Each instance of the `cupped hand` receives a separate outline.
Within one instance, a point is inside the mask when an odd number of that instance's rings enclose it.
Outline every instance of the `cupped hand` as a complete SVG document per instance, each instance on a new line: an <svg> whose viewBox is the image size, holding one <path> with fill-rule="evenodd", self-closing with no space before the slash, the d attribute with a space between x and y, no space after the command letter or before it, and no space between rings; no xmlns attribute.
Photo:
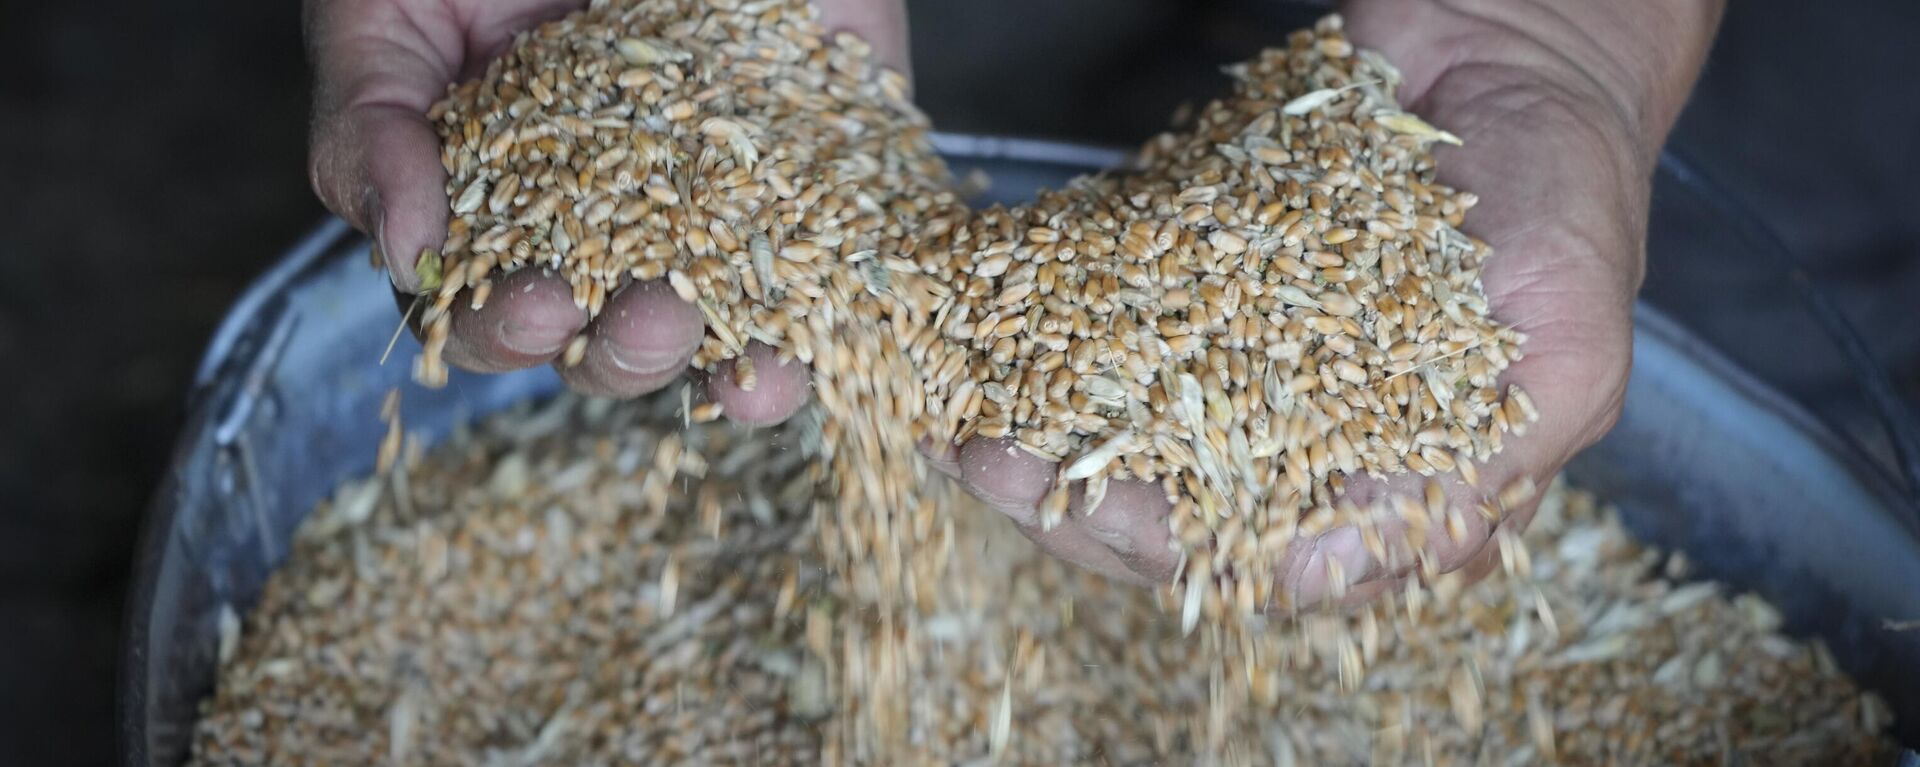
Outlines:
<svg viewBox="0 0 1920 767"><path fill-rule="evenodd" d="M1402 68L1404 107L1464 139L1464 146L1437 150L1441 181L1480 196L1464 227L1495 250L1482 278L1495 317L1527 334L1523 356L1502 379L1529 392L1542 417L1479 470L1476 487L1453 475L1441 479L1458 524L1417 531L1389 522L1373 546L1362 529L1337 528L1293 545L1277 568L1278 586L1295 608L1357 604L1400 586L1406 579L1459 570L1478 578L1499 562L1491 540L1498 526L1524 530L1536 509L1539 492L1565 462L1609 431L1622 406L1631 357L1631 307L1645 268L1643 241L1654 158L1698 70L1720 10L1716 0L1674 3L1649 12L1645 3L1575 4L1565 15L1548 8L1561 2L1359 0L1344 8L1351 42L1380 52ZM1043 531L1036 508L1056 476L1053 466L1003 441L978 440L940 454L944 468L1009 516L1038 544L1062 558L1114 578L1157 584L1173 578L1181 554L1169 545L1168 502L1158 486L1112 481L1099 508L1083 510L1076 490L1072 514ZM1387 493L1421 497L1427 478L1411 474L1385 478L1353 477L1346 496L1361 506ZM1515 488L1497 521L1474 511L1504 489ZM1669 48L1636 60L1641 48L1665 39ZM1628 13L1598 22L1583 15Z"/></svg>
<svg viewBox="0 0 1920 767"><path fill-rule="evenodd" d="M1630 358L1630 306L1644 267L1642 242L1652 159L1691 84L1719 13L1719 0L1593 5L1571 1L1463 0L1451 3L1356 0L1347 4L1350 38L1400 64L1407 108L1465 139L1465 147L1441 150L1442 181L1481 196L1466 228L1497 251L1483 277L1496 317L1529 334L1525 358L1508 370L1507 381L1529 390L1544 418L1481 470L1478 488L1448 480L1455 505L1464 509L1523 476L1542 484L1574 453L1598 439L1618 416ZM398 292L418 290L415 261L444 238L448 209L437 136L424 115L449 83L474 76L522 30L581 6L582 2L546 0L309 0L308 37L317 74L311 179L322 200L347 221L376 237ZM581 364L559 368L570 386L593 395L634 396L658 389L682 375L705 329L697 311L659 283L632 283L617 292L592 322L574 304L566 280L528 267L502 279L480 311L457 299L446 361L475 371L498 372L552 362L577 335L589 339ZM1165 583L1178 565L1165 518L1170 506L1157 484L1111 481L1099 508L1086 510L1078 487L1064 523L1042 530L1037 506L1051 488L1055 468L1001 440L976 440L960 446L927 446L930 458L1055 555L1109 576L1142 583ZM1477 514L1463 514L1463 529L1402 543L1384 562L1374 560L1357 529L1337 529L1295 546L1278 574L1293 604L1312 604L1341 592L1350 604L1392 588L1422 563L1428 572L1488 568L1492 525ZM734 419L774 423L792 414L808 397L805 371L756 346L757 384L750 393L732 384L726 364L708 382L710 396ZM898 0L818 0L825 25L864 36L883 63L906 70L905 12ZM1350 484L1353 496L1418 492L1422 479L1412 476ZM1537 499L1524 499L1499 524L1524 528Z"/></svg>
<svg viewBox="0 0 1920 767"><path fill-rule="evenodd" d="M314 189L328 208L376 240L396 292L413 295L422 286L415 265L423 251L440 249L450 219L440 140L425 115L450 84L474 77L510 45L516 33L585 6L581 0L308 0L305 10L306 34L316 76L310 176ZM476 311L464 297L455 299L445 361L476 372L502 372L555 362L577 336L588 340L578 365L555 365L570 388L594 396L633 397L660 389L685 374L705 331L702 315L661 282L636 282L617 290L594 319L574 304L568 281L540 268L524 268L497 280L487 301ZM708 394L729 418L752 423L775 423L790 416L809 398L809 376L799 363L782 364L772 349L756 345L747 350L756 364L757 384L748 392L733 383L729 363L707 379ZM882 64L907 70L905 15L900 0L819 0L823 23L830 30L850 30L869 41Z"/></svg>

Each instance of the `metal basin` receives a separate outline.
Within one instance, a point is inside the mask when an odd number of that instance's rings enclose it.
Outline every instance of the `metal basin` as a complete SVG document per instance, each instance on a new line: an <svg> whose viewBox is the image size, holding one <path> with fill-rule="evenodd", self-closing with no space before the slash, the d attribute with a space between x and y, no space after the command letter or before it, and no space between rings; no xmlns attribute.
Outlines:
<svg viewBox="0 0 1920 767"><path fill-rule="evenodd" d="M345 479L369 473L383 427L376 414L387 390L406 385L413 344L405 340L386 366L375 364L397 320L384 278L365 266L365 241L336 220L315 230L243 296L219 330L200 368L172 467L146 520L124 648L119 731L125 765L175 765L184 761L198 704L213 685L220 608L249 609L308 509ZM1613 434L1569 467L1575 478L1620 505L1632 529L1654 544L1686 550L1706 574L1763 595L1782 608L1792 632L1823 637L1849 672L1891 702L1903 743L1920 744L1920 631L1890 631L1885 621L1920 618L1920 510L1879 467L1803 410L1729 362L1657 311L1643 305L1636 314L1635 364L1624 415ZM980 166L994 181L988 200L1013 201L1079 173L1121 164L1120 152L1040 142L943 135L938 143L957 169ZM437 440L457 423L559 390L557 376L545 368L501 376L454 375L444 390L407 390L408 425Z"/></svg>

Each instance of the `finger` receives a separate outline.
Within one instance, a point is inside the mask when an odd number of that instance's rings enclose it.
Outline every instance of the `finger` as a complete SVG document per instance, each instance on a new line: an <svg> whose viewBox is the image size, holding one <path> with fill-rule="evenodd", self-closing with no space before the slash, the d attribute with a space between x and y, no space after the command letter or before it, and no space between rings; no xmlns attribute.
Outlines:
<svg viewBox="0 0 1920 767"><path fill-rule="evenodd" d="M504 53L518 33L532 29L544 22L560 18L587 5L584 0L490 0L490 2L462 4L461 12L466 32L466 57L460 72L460 80L474 79L482 75L489 64Z"/></svg>
<svg viewBox="0 0 1920 767"><path fill-rule="evenodd" d="M1167 519L1172 507L1160 483L1135 480L1109 480L1097 505L1087 509L1087 488L1085 482L1077 482L1071 490L1070 524L1086 531L1089 537L1103 544L1134 574L1147 583L1172 582L1179 564L1180 553L1174 546Z"/></svg>
<svg viewBox="0 0 1920 767"><path fill-rule="evenodd" d="M1108 481L1104 496L1094 508L1088 510L1085 483L1078 482L1069 488L1069 514L1049 529L1043 526L1037 506L1053 487L1056 465L1020 449L1012 438L970 440L958 449L957 462L963 487L1008 517L1031 539L1056 557L1108 577L1144 585L1171 581L1180 555L1170 548L1171 534L1165 521L1171 505L1157 483L1121 480Z"/></svg>
<svg viewBox="0 0 1920 767"><path fill-rule="evenodd" d="M704 335L704 321L696 307L682 300L663 281L631 282L609 297L601 312L586 328L587 347L576 365L560 361L555 367L570 388L587 395L628 399L656 391L684 374Z"/></svg>
<svg viewBox="0 0 1920 767"><path fill-rule="evenodd" d="M1289 545L1275 570L1276 587L1286 600L1280 607L1297 610L1318 610L1344 601L1354 588L1377 581L1395 579L1413 570L1416 563L1428 559L1422 552L1430 524L1410 524L1395 518L1390 496L1418 497L1425 480L1417 475L1399 475L1378 479L1362 475L1349 480L1339 500L1341 507L1367 518L1367 522L1339 527Z"/></svg>
<svg viewBox="0 0 1920 767"><path fill-rule="evenodd" d="M485 304L474 310L467 293L455 298L450 311L451 326L443 357L447 363L473 372L493 373L528 368L548 362L558 355L587 322L586 313L574 304L569 283L557 274L541 268L525 268L495 279Z"/></svg>
<svg viewBox="0 0 1920 767"><path fill-rule="evenodd" d="M786 421L811 398L811 380L807 366L797 360L782 360L779 350L756 341L748 344L741 358L721 362L708 380L708 397L721 405L723 415L737 422L753 425L772 425ZM744 376L741 360L746 360L752 371L750 376ZM749 385L743 385L743 377Z"/></svg>
<svg viewBox="0 0 1920 767"><path fill-rule="evenodd" d="M422 288L416 265L425 250L438 250L444 241L450 213L444 193L445 171L438 161L439 139L421 115L396 107L368 105L343 118L351 124L344 128L345 137L333 133L328 145L343 141L358 141L363 171L334 177L335 195L348 195L347 187L364 190L355 198L335 197L339 200L355 199L364 207L348 220L371 235L379 246L392 283L398 289L412 293ZM329 207L339 210L339 204L329 203ZM327 149L334 154L344 150Z"/></svg>
<svg viewBox="0 0 1920 767"><path fill-rule="evenodd" d="M882 65L911 76L907 11L902 0L816 0L822 24L831 32L851 32L871 45L873 58Z"/></svg>
<svg viewBox="0 0 1920 767"><path fill-rule="evenodd" d="M415 12L398 3L341 0L308 4L308 38L316 71L315 112L308 174L315 192L329 209L374 238L387 258L391 281L401 291L414 294L420 286L414 267L422 249L435 248L443 241L448 214L439 139L424 115L453 76L462 51L462 35L454 20L444 14Z"/></svg>
<svg viewBox="0 0 1920 767"><path fill-rule="evenodd" d="M1428 578L1458 570L1479 554L1498 525L1523 530L1538 499L1502 499L1502 492L1541 461L1538 455L1519 451L1502 463L1479 469L1479 485L1469 484L1457 473L1430 478L1409 472L1381 478L1360 477L1349 483L1341 499L1344 505L1368 510L1369 523L1330 531L1306 546L1281 569L1283 587L1305 607L1314 602L1341 599L1346 590L1378 580L1398 580L1416 571ZM1339 583L1329 578L1328 562L1338 565ZM1442 494L1437 500L1429 495L1430 488L1438 488ZM1320 552L1320 559L1308 563L1307 556Z"/></svg>
<svg viewBox="0 0 1920 767"><path fill-rule="evenodd" d="M1063 521L1050 529L1043 529L1040 525L1015 523L1020 532L1050 556L1069 564L1107 578L1139 586L1153 586L1162 581L1143 575L1105 543L1095 539L1083 527Z"/></svg>
<svg viewBox="0 0 1920 767"><path fill-rule="evenodd" d="M1051 489L1056 466L1019 448L1013 438L971 439L959 448L958 461L962 486L992 508L1007 516L1022 533L1051 556L1103 575L1129 580L1137 578L1129 567L1106 545L1090 537L1086 531L1064 521L1049 528L1043 526L1038 507L1039 503Z"/></svg>
<svg viewBox="0 0 1920 767"><path fill-rule="evenodd" d="M1019 524L1037 526L1039 522L1038 504L1051 488L1055 470L1054 465L1019 448L1014 437L991 439L973 439L962 445L959 451L959 462L963 486L971 493Z"/></svg>
<svg viewBox="0 0 1920 767"><path fill-rule="evenodd" d="M1347 597L1354 587L1372 574L1373 559L1366 549L1361 531L1354 527L1340 527L1322 534L1296 551L1289 552L1281 566L1282 587L1289 596L1291 607L1297 610L1311 610L1326 607Z"/></svg>

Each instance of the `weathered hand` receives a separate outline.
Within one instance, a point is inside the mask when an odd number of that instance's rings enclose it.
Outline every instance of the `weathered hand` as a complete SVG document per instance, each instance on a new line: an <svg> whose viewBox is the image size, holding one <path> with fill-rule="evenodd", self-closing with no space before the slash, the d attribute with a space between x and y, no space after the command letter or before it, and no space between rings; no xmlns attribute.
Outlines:
<svg viewBox="0 0 1920 767"><path fill-rule="evenodd" d="M1465 146L1438 150L1442 182L1478 193L1481 202L1467 218L1466 230L1490 243L1496 253L1482 276L1495 316L1528 334L1524 359L1510 367L1505 380L1529 391L1543 418L1479 471L1479 488L1446 480L1453 507L1464 510L1451 536L1438 526L1410 538L1398 523L1382 529L1389 561L1377 563L1354 528L1338 528L1294 547L1280 567L1281 586L1296 605L1313 606L1339 593L1343 604L1359 603L1393 588L1423 564L1429 573L1465 569L1477 576L1497 562L1491 526L1472 506L1524 476L1542 487L1568 459L1606 433L1620 413L1631 356L1631 305L1644 271L1644 233L1653 160L1699 68L1720 12L1719 2L1593 4L1574 1L1462 0L1458 2L1356 0L1346 5L1349 39L1398 63L1406 80L1399 94L1410 111L1463 138ZM1179 555L1168 548L1167 503L1156 486L1111 482L1105 503L1091 514L1075 512L1053 530L1040 531L1035 507L1055 476L1050 465L1004 444L978 441L960 448L951 467L971 489L1013 517L1036 542L1058 556L1112 577L1160 583L1173 575ZM1362 503L1384 492L1419 495L1425 478L1407 475L1379 481L1361 477L1350 483L1348 497ZM1502 524L1523 530L1537 505L1537 495L1512 506ZM1339 562L1344 584L1330 584L1328 561Z"/></svg>
<svg viewBox="0 0 1920 767"><path fill-rule="evenodd" d="M450 216L439 139L424 115L450 83L474 77L510 44L516 33L585 5L581 0L309 0L306 9L307 38L317 77L310 174L315 191L332 211L375 238L384 255L395 290L411 295L421 284L414 266L423 250L441 246ZM657 390L683 375L705 331L701 314L660 282L629 284L612 296L594 321L574 305L567 280L537 268L524 268L498 281L483 308L474 311L457 298L444 359L458 367L484 372L502 372L552 362L577 335L589 338L585 356L577 366L556 366L570 387L594 395L631 397ZM808 375L800 364L780 365L771 349L755 345L748 353L755 358L758 383L750 393L732 384L727 365L707 382L709 393L732 419L755 423L775 423L793 414L809 397ZM904 69L907 62L904 9L898 0L819 0L827 27L850 30L869 40L882 63Z"/></svg>

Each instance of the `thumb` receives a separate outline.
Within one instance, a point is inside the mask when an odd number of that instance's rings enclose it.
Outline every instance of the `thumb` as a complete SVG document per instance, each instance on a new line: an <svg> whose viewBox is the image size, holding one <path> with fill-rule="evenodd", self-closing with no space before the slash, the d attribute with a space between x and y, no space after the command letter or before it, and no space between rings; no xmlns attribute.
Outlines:
<svg viewBox="0 0 1920 767"><path fill-rule="evenodd" d="M427 118L427 111L453 76L461 49L459 32L450 19L410 18L392 3L344 0L309 4L308 37L316 79L309 173L312 187L325 205L353 226L372 235L384 256L395 288L414 293L422 286L415 266L423 250L438 249L444 240L449 213L445 191L446 175L440 161L440 140Z"/></svg>
<svg viewBox="0 0 1920 767"><path fill-rule="evenodd" d="M444 189L445 173L438 159L440 141L421 113L394 106L363 104L338 117L335 125L318 128L313 151L312 183L324 204L351 224L372 236L383 254L394 288L410 295L422 289L416 263L424 250L438 249L444 241L449 213Z"/></svg>

